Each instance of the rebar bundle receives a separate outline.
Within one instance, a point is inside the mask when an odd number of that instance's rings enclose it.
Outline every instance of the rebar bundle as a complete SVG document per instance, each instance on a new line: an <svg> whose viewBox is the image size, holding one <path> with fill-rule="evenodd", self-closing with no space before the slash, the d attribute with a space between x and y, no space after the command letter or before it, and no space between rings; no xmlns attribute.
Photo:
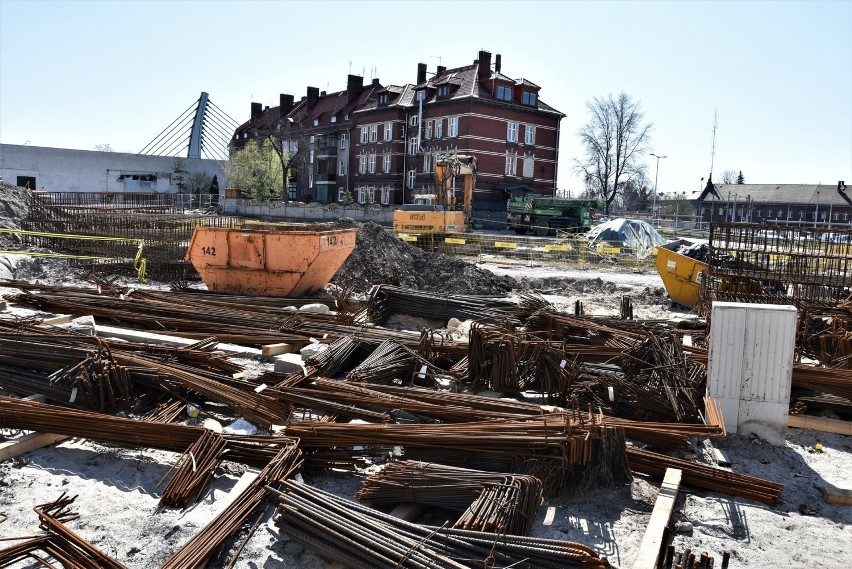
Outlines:
<svg viewBox="0 0 852 569"><path fill-rule="evenodd" d="M662 477L667 467L681 469L684 483L699 488L735 496L739 496L774 505L778 502L783 485L755 477L674 458L661 454L630 447L626 451L632 471Z"/></svg>
<svg viewBox="0 0 852 569"><path fill-rule="evenodd" d="M69 338L32 335L2 335L0 339L0 385L15 392L30 395L40 393L54 401L100 411L108 411L131 402L134 394L128 370L116 362L106 344L90 339L91 345L80 344Z"/></svg>
<svg viewBox="0 0 852 569"><path fill-rule="evenodd" d="M304 448L348 447L358 445L418 447L462 451L472 454L481 453L491 453L522 456L534 456L536 452L548 452L568 464L585 464L591 455L592 441L602 436L605 429L595 422L586 422L576 414L554 413L519 421L488 421L446 424L342 424L312 421L293 423L286 427L284 435L300 439Z"/></svg>
<svg viewBox="0 0 852 569"><path fill-rule="evenodd" d="M388 568L447 569L476 568L492 566L545 569L574 567L601 568L609 567L607 561L588 547L577 543L413 524L302 484L288 481L279 497L280 524L283 531L293 539L323 556L357 569Z"/></svg>
<svg viewBox="0 0 852 569"><path fill-rule="evenodd" d="M659 402L668 401L667 413L661 413L656 417L666 420L675 420L679 422L696 420L700 410L699 402L706 385L706 370L703 365L692 360L684 354L680 338L673 335L648 334L643 341L625 350L622 355L622 368L626 379L636 387L636 391L646 391ZM637 407L644 412L644 418L652 418L645 407Z"/></svg>
<svg viewBox="0 0 852 569"><path fill-rule="evenodd" d="M412 503L442 507L463 513L452 527L456 528L519 535L528 535L538 510L543 501L541 481L533 476L488 472L409 460L390 463L379 472L370 476L356 495L359 500L374 504Z"/></svg>
<svg viewBox="0 0 852 569"><path fill-rule="evenodd" d="M224 509L198 532L173 555L161 565L161 569L194 569L208 566L208 561L221 546L254 516L261 515L268 497L265 487L276 488L294 474L301 465L301 453L298 447L298 440L284 446L266 465L252 482Z"/></svg>
<svg viewBox="0 0 852 569"><path fill-rule="evenodd" d="M348 380L357 382L380 383L390 383L396 380L404 384L415 384L433 387L439 385L438 378L447 377L445 372L438 368L409 348L390 340L386 340L355 368L346 375Z"/></svg>
<svg viewBox="0 0 852 569"><path fill-rule="evenodd" d="M164 476L160 484L171 474L171 478L162 492L158 507L177 507L184 508L192 501L197 501L206 491L213 478L215 470L220 463L226 444L225 438L220 434L205 429L204 433L182 454L178 461Z"/></svg>
<svg viewBox="0 0 852 569"><path fill-rule="evenodd" d="M14 282L11 286L25 290L22 294L5 296L14 302L33 306L50 311L112 319L142 325L150 329L160 331L176 331L187 337L201 339L215 336L221 341L257 345L284 342L305 343L309 340L307 336L283 333L278 330L279 313L273 312L261 315L255 310L204 303L199 297L194 300L186 295L178 299L167 295L159 296L134 290L101 288L100 292L96 289L40 285Z"/></svg>
<svg viewBox="0 0 852 569"><path fill-rule="evenodd" d="M47 534L28 539L17 545L0 550L0 567L5 567L28 558L45 563L42 559L35 555L35 551L42 551L55 559L66 569L126 569L123 565L78 535L64 524L79 518L79 514L71 511L69 507L77 497L68 498L64 492L55 502L37 505L34 509L39 519L39 527Z"/></svg>
<svg viewBox="0 0 852 569"><path fill-rule="evenodd" d="M505 300L492 297L433 293L428 291L408 289L384 284L375 287L371 290L368 303L368 316L371 322L381 324L392 314L402 314L419 316L446 321L453 317L462 320L510 316L516 304Z"/></svg>
<svg viewBox="0 0 852 569"><path fill-rule="evenodd" d="M130 419L86 411L70 409L32 401L27 401L0 396L0 428L22 429L85 438L100 442L114 444L128 448L153 448L181 453L191 446L207 430L201 427L160 423ZM254 437L225 435L229 460L255 466L265 465L278 451L280 447L293 444L289 437Z"/></svg>

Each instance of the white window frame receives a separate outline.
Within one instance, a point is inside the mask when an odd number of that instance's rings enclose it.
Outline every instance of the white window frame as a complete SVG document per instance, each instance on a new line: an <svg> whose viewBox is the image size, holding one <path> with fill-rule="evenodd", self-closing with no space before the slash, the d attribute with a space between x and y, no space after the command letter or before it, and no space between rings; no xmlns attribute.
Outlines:
<svg viewBox="0 0 852 569"><path fill-rule="evenodd" d="M357 189L357 199L358 203L363 205L365 203L366 199L366 194L367 188L364 186L359 186Z"/></svg>
<svg viewBox="0 0 852 569"><path fill-rule="evenodd" d="M369 153L368 166L368 172L372 174L376 173L376 153L371 153L370 155Z"/></svg>
<svg viewBox="0 0 852 569"><path fill-rule="evenodd" d="M436 118L435 129L435 138L439 139L443 137L443 118L438 118L437 120Z"/></svg>
<svg viewBox="0 0 852 569"><path fill-rule="evenodd" d="M318 118L314 118L316 119L313 119L313 126L319 126L319 122L320 122Z"/></svg>
<svg viewBox="0 0 852 569"><path fill-rule="evenodd" d="M448 137L458 137L458 127L459 117L450 117L448 125Z"/></svg>
<svg viewBox="0 0 852 569"><path fill-rule="evenodd" d="M342 187L338 187L338 200L336 201L341 202L341 203L345 201L345 189Z"/></svg>
<svg viewBox="0 0 852 569"><path fill-rule="evenodd" d="M409 155L413 156L416 155L417 151L417 137L413 137L409 139Z"/></svg>
<svg viewBox="0 0 852 569"><path fill-rule="evenodd" d="M383 156L383 171L386 175L391 173L391 154L386 152Z"/></svg>
<svg viewBox="0 0 852 569"><path fill-rule="evenodd" d="M431 139L432 137L433 130L434 126L434 120L427 120L426 123L425 134L425 138L427 139Z"/></svg>
<svg viewBox="0 0 852 569"><path fill-rule="evenodd" d="M309 182L308 186L309 188L313 188L314 186L314 177L313 172L310 172L309 175Z"/></svg>
<svg viewBox="0 0 852 569"><path fill-rule="evenodd" d="M437 91L436 96L439 97L443 97L448 96L449 92L449 86L447 85L442 85L437 88Z"/></svg>
<svg viewBox="0 0 852 569"><path fill-rule="evenodd" d="M339 140L339 149L347 149L348 135L347 133L341 133Z"/></svg>
<svg viewBox="0 0 852 569"><path fill-rule="evenodd" d="M359 174L364 174L366 173L367 163L367 157L365 154L361 154L360 156L359 154Z"/></svg>
<svg viewBox="0 0 852 569"><path fill-rule="evenodd" d="M507 142L517 143L518 126L517 122L508 121L507 124Z"/></svg>
<svg viewBox="0 0 852 569"><path fill-rule="evenodd" d="M414 127L418 126L418 122L419 118L418 115L412 115L410 118L410 126Z"/></svg>
<svg viewBox="0 0 852 569"><path fill-rule="evenodd" d="M528 178L534 178L534 156L531 154L529 154L524 157L523 166L523 177Z"/></svg>
<svg viewBox="0 0 852 569"><path fill-rule="evenodd" d="M312 148L309 152L309 163L312 164L314 163L315 159L315 152Z"/></svg>
<svg viewBox="0 0 852 569"><path fill-rule="evenodd" d="M431 169L432 155L426 152L423 157L423 168L422 172L425 174L431 173Z"/></svg>
<svg viewBox="0 0 852 569"><path fill-rule="evenodd" d="M338 175L343 176L347 175L346 174L346 162L343 158L339 162L339 164Z"/></svg>
<svg viewBox="0 0 852 569"><path fill-rule="evenodd" d="M504 174L507 176L516 176L517 168L516 154L507 151L505 162Z"/></svg>
<svg viewBox="0 0 852 569"><path fill-rule="evenodd" d="M384 126L384 141L392 141L393 137L393 126L392 122L386 122Z"/></svg>
<svg viewBox="0 0 852 569"><path fill-rule="evenodd" d="M408 172L407 177L408 186L410 189L414 189L416 182L416 170L412 169L411 168Z"/></svg>
<svg viewBox="0 0 852 569"><path fill-rule="evenodd" d="M381 188L381 205L389 205L390 201L390 192L391 188L389 186L385 186Z"/></svg>
<svg viewBox="0 0 852 569"><path fill-rule="evenodd" d="M361 131L360 136L360 142L363 144L368 142L369 138L369 127L366 125L360 127Z"/></svg>
<svg viewBox="0 0 852 569"><path fill-rule="evenodd" d="M369 137L369 141L372 142L377 142L377 138L378 138L377 134L378 130L378 124L372 124L371 126L370 124Z"/></svg>
<svg viewBox="0 0 852 569"><path fill-rule="evenodd" d="M525 144L531 145L535 145L536 125L525 124Z"/></svg>
<svg viewBox="0 0 852 569"><path fill-rule="evenodd" d="M338 116L334 115L330 117L330 122L333 124L337 122L337 117Z"/></svg>

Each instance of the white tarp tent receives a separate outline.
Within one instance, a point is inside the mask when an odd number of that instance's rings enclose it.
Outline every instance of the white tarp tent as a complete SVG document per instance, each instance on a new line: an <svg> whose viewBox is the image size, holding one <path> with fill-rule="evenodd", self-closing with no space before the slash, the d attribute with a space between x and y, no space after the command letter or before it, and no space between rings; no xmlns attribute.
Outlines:
<svg viewBox="0 0 852 569"><path fill-rule="evenodd" d="M643 258L651 254L651 250L666 243L666 239L657 232L652 225L644 221L619 218L593 227L587 234L587 238L591 247L600 244L606 244L634 250L638 258Z"/></svg>

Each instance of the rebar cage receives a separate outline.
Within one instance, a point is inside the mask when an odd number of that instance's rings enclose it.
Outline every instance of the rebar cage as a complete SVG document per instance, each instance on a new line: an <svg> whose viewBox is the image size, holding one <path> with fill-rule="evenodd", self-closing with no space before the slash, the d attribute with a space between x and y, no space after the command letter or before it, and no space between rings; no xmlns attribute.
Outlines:
<svg viewBox="0 0 852 569"><path fill-rule="evenodd" d="M760 224L714 223L711 227L709 243L709 268L702 284L702 303L706 308L714 300L723 301L776 304L792 304L800 308L811 306L834 307L849 297L852 280L852 230L827 227L777 226Z"/></svg>

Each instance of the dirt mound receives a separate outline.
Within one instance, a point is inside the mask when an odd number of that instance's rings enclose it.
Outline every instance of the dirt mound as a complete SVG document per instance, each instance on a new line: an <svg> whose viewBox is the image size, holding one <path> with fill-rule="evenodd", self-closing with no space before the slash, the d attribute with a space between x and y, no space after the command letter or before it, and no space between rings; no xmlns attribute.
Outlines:
<svg viewBox="0 0 852 569"><path fill-rule="evenodd" d="M468 263L440 253L426 252L401 240L389 233L381 225L371 222L360 225L350 219L342 219L337 225L343 227L358 227L355 249L334 277L332 283L345 287L351 286L357 291L364 291L374 284L388 284L434 292L483 295L502 295L516 287L516 281L510 277L498 276Z"/></svg>
<svg viewBox="0 0 852 569"><path fill-rule="evenodd" d="M0 182L0 228L11 229L19 229L21 221L28 215L32 196L30 190L6 183ZM5 246L20 243L20 237L14 234L0 233L0 246Z"/></svg>

